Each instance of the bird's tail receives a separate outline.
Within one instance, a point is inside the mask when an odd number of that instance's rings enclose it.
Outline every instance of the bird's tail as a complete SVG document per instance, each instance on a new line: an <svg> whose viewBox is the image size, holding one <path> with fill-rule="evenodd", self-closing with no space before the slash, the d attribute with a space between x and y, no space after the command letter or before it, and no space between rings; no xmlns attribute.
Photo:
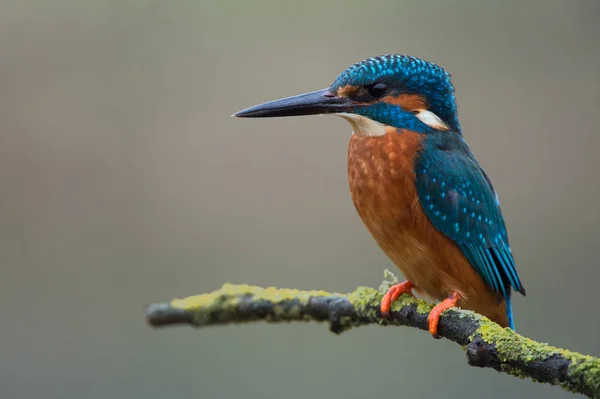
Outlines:
<svg viewBox="0 0 600 399"><path fill-rule="evenodd" d="M509 327L513 330L515 330L513 315L511 299L510 291L509 293L505 299L506 301L506 310L508 318Z"/></svg>

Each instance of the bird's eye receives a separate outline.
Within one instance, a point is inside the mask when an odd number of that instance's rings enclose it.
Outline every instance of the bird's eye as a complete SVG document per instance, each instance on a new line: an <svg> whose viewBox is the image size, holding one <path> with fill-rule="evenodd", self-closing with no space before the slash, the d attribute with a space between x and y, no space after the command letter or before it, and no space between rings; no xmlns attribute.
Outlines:
<svg viewBox="0 0 600 399"><path fill-rule="evenodd" d="M383 97L387 92L388 88L387 84L380 82L372 85L368 88L368 92L372 97L377 98Z"/></svg>

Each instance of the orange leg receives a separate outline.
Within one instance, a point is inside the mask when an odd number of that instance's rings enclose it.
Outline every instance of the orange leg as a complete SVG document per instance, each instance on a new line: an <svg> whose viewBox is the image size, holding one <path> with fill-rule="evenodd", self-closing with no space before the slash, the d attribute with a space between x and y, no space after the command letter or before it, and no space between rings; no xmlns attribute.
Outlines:
<svg viewBox="0 0 600 399"><path fill-rule="evenodd" d="M438 325L441 314L448 309L455 307L460 298L459 293L453 292L450 296L440 303L435 306L431 311L428 317L428 321L429 331L434 338L440 338L437 334L438 329Z"/></svg>
<svg viewBox="0 0 600 399"><path fill-rule="evenodd" d="M414 296L411 291L415 287L413 283L409 281L406 281L395 285L389 288L382 300L380 309L383 317L387 317L389 314L391 306L396 299L402 294L407 293L412 296Z"/></svg>

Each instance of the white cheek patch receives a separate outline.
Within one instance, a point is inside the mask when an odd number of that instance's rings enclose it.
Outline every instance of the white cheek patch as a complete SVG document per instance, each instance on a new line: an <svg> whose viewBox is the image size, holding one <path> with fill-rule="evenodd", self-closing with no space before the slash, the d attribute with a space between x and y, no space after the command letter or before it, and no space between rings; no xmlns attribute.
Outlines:
<svg viewBox="0 0 600 399"><path fill-rule="evenodd" d="M354 134L368 136L382 136L386 134L386 125L383 124L364 116L350 113L337 113L334 115L340 116L345 119L351 124L354 131Z"/></svg>
<svg viewBox="0 0 600 399"><path fill-rule="evenodd" d="M437 115L430 111L426 110L419 110L415 115L417 118L427 125L435 129L442 130L449 130L449 128Z"/></svg>

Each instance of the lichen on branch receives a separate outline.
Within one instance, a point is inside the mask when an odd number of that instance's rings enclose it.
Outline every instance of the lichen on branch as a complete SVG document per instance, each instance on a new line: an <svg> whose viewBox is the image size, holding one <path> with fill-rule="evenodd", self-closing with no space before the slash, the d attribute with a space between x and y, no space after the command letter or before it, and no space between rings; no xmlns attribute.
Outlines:
<svg viewBox="0 0 600 399"><path fill-rule="evenodd" d="M264 288L255 286L226 284L220 289L213 292L151 305L146 310L146 321L155 327L185 324L197 327L262 321L271 322L327 322L331 331L337 334L362 325L405 325L428 331L427 317L433 305L404 294L393 304L389 318L382 318L379 307L387 288L397 282L396 277L386 269L386 279L378 289L361 287L347 294L291 289ZM600 398L600 359L540 343L520 335L507 328L503 328L485 317L471 311L456 308L443 312L438 329L438 335L457 343L466 349L468 363L473 366L490 368L522 378L527 377L536 381L560 386L564 389L594 398Z"/></svg>

